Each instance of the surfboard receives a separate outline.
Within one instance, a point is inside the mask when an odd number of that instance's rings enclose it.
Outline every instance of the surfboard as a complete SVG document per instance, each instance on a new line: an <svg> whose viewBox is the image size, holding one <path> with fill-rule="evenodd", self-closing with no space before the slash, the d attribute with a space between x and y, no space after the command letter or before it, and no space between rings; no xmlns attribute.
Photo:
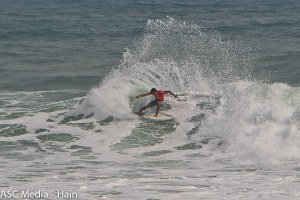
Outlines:
<svg viewBox="0 0 300 200"><path fill-rule="evenodd" d="M156 117L154 117L154 114L147 114L140 116L144 119L156 121L166 121L173 120L174 118L174 116L170 115L162 114L158 114L158 116Z"/></svg>

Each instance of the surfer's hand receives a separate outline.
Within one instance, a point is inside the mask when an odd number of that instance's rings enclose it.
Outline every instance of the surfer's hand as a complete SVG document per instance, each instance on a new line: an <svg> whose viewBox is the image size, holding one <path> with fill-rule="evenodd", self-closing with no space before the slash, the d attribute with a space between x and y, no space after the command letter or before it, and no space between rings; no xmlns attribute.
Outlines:
<svg viewBox="0 0 300 200"><path fill-rule="evenodd" d="M174 95L174 98L178 98L178 95Z"/></svg>
<svg viewBox="0 0 300 200"><path fill-rule="evenodd" d="M140 97L138 96L134 97L137 99Z"/></svg>

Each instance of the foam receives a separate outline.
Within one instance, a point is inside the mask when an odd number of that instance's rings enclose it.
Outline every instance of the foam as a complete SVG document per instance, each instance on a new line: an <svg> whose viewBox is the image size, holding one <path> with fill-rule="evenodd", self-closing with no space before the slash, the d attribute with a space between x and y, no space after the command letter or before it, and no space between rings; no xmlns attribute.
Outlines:
<svg viewBox="0 0 300 200"><path fill-rule="evenodd" d="M300 159L299 155L300 151L299 123L296 119L299 112L299 107L296 103L300 101L292 96L299 96L299 88L294 88L282 83L266 84L243 82L238 82L230 85L230 93L224 94L221 105L218 109L217 114L209 116L204 125L200 128L198 136L208 136L221 137L227 146L225 155L221 153L214 156L229 159L247 160L256 159L262 162L265 161L296 160Z"/></svg>
<svg viewBox="0 0 300 200"><path fill-rule="evenodd" d="M299 159L298 135L299 103L300 96L299 88L294 88L282 83L269 84L257 80L252 74L256 58L251 48L243 46L242 42L225 40L218 32L208 31L193 24L184 23L170 18L165 20L154 20L148 22L143 36L137 39L126 50L119 66L114 69L99 85L91 90L85 99L84 103L70 113L77 114L94 114L96 119L103 119L113 115L115 125L122 129L122 124L128 134L140 120L130 112L146 104L151 98L134 101L134 97L138 94L147 92L153 87L182 94L186 101L179 102L166 98L166 102L173 108L166 113L176 116L176 131L166 140L162 144L158 144L153 147L145 147L145 149L154 151L164 145L170 150L176 145L182 145L191 138L199 143L205 139L211 140L211 149L219 149L211 153L216 159L255 160L263 161L267 159L272 160L288 160ZM209 109L196 108L198 103L202 103L203 99L196 94L206 94L213 100L215 96L219 96L219 102ZM111 123L104 130L110 133L117 134ZM205 116L205 120L193 121L189 119L202 114ZM184 134L194 129L199 131L193 136L189 138ZM131 121L127 128L125 122Z"/></svg>

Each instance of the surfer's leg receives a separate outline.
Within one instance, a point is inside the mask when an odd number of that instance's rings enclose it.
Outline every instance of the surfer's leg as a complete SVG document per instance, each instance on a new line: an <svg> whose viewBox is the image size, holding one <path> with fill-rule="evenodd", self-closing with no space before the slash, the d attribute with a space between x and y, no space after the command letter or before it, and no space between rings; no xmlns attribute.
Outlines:
<svg viewBox="0 0 300 200"><path fill-rule="evenodd" d="M142 110L143 111L150 107L149 103L148 105L147 105L143 107L137 112L136 113L136 114L141 115L142 114Z"/></svg>
<svg viewBox="0 0 300 200"><path fill-rule="evenodd" d="M143 107L139 110L140 111L135 113L135 114L139 115L143 114L141 113L148 108L150 108L157 105L157 102L158 101L154 100L152 101L147 105Z"/></svg>
<svg viewBox="0 0 300 200"><path fill-rule="evenodd" d="M161 101L157 101L156 103L157 109L156 114L153 116L157 117L161 107L161 103L163 103Z"/></svg>
<svg viewBox="0 0 300 200"><path fill-rule="evenodd" d="M142 111L146 110L146 109L154 106L158 104L157 103L156 100L151 101L148 105L147 105L143 107L137 112L136 113L136 114L141 115L142 113Z"/></svg>

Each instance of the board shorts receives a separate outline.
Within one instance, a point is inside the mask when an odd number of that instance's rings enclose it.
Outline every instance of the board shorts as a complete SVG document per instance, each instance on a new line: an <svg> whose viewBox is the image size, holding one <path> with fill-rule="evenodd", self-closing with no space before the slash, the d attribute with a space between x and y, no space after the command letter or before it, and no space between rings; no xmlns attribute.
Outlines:
<svg viewBox="0 0 300 200"><path fill-rule="evenodd" d="M152 100L154 101L151 101L148 105L151 107L153 107L157 105L157 100ZM163 101L158 101L161 102Z"/></svg>

